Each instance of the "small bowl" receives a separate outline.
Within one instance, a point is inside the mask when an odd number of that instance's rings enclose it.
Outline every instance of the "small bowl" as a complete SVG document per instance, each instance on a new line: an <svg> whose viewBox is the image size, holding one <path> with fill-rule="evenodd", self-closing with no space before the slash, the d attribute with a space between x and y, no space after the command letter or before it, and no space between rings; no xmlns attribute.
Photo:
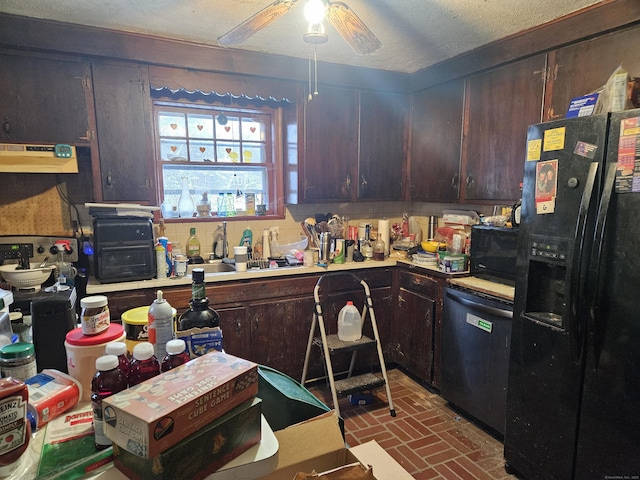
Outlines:
<svg viewBox="0 0 640 480"><path fill-rule="evenodd" d="M445 246L447 244L444 242L442 242L430 240L428 241L423 241L422 240L421 245L424 251L431 253L436 253L439 249L441 246Z"/></svg>
<svg viewBox="0 0 640 480"><path fill-rule="evenodd" d="M34 263L29 270L16 270L17 264L0 265L0 275L10 284L15 288L19 290L33 289L40 290L41 285L48 279L55 267L53 265L40 268L37 264Z"/></svg>

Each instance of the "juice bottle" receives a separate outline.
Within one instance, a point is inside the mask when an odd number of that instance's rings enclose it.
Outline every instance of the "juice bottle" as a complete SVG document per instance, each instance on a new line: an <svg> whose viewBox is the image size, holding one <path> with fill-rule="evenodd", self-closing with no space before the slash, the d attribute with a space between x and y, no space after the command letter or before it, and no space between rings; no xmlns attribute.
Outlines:
<svg viewBox="0 0 640 480"><path fill-rule="evenodd" d="M93 419L96 450L102 450L109 447L112 443L110 439L104 434L104 420L102 406L102 400L127 388L127 382L126 377L119 368L119 364L118 357L114 355L106 355L96 358L95 365L97 371L92 380L91 385L91 401L93 413Z"/></svg>
<svg viewBox="0 0 640 480"><path fill-rule="evenodd" d="M141 342L134 347L133 354L133 358L130 364L128 380L129 388L142 382L159 374L160 372L160 365L154 354L153 344L147 342Z"/></svg>
<svg viewBox="0 0 640 480"><path fill-rule="evenodd" d="M113 355L117 356L119 363L119 368L125 376L125 378L128 377L130 362L129 358L127 354L127 348L126 343L122 342L111 342L106 345L105 350L105 354L109 355Z"/></svg>
<svg viewBox="0 0 640 480"><path fill-rule="evenodd" d="M166 354L161 363L161 372L165 372L181 365L189 361L190 360L190 356L186 349L186 344L184 340L180 339L174 339L166 343Z"/></svg>

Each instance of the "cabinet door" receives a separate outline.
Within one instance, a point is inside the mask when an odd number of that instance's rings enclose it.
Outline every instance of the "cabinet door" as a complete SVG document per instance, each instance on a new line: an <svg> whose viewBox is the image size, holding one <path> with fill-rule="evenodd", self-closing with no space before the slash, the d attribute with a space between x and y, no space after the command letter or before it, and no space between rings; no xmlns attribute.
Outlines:
<svg viewBox="0 0 640 480"><path fill-rule="evenodd" d="M351 200L354 196L356 168L358 149L358 112L357 91L333 87L322 86L318 95L306 103L304 125L304 156L302 186L304 203L341 200Z"/></svg>
<svg viewBox="0 0 640 480"><path fill-rule="evenodd" d="M523 177L527 126L541 121L546 55L539 55L469 78L467 82L463 150L463 199L467 201L480 201L511 202L521 197L519 186Z"/></svg>
<svg viewBox="0 0 640 480"><path fill-rule="evenodd" d="M403 171L405 157L404 138L404 131L407 97L397 94L392 94L361 92L360 97L360 147L357 184L357 195L359 199L401 200Z"/></svg>
<svg viewBox="0 0 640 480"><path fill-rule="evenodd" d="M595 91L604 85L609 77L618 66L622 65L632 77L640 72L640 58L637 52L637 46L640 35L640 28L635 28L590 40L559 49L551 53L549 57L549 69L550 73L547 85L545 99L545 121L558 119L565 117L571 99Z"/></svg>
<svg viewBox="0 0 640 480"><path fill-rule="evenodd" d="M121 323L121 317L123 313L131 309L143 306L149 306L153 300L152 292L148 290L135 290L137 291L107 293L108 303L111 321L115 323Z"/></svg>
<svg viewBox="0 0 640 480"><path fill-rule="evenodd" d="M251 355L250 346L250 334L246 311L246 307L222 307L214 309L218 312L220 319L220 324L223 334L223 343L225 352L241 358L250 359Z"/></svg>
<svg viewBox="0 0 640 480"><path fill-rule="evenodd" d="M132 201L148 203L154 201L153 163L152 154L151 114L148 75L146 69L137 65L93 62L93 79L99 154L100 185L95 185L97 200L127 202Z"/></svg>
<svg viewBox="0 0 640 480"><path fill-rule="evenodd" d="M397 355L399 363L410 372L422 380L431 383L433 367L434 337L434 324L436 312L437 281L428 277L402 271L398 274L399 282L395 327L395 332L399 351Z"/></svg>
<svg viewBox="0 0 640 480"><path fill-rule="evenodd" d="M313 296L304 298L284 299L265 302L255 303L247 308L247 317L250 323L250 335L251 355L249 359L257 363L265 365L285 373L298 381L301 379L314 305Z"/></svg>
<svg viewBox="0 0 640 480"><path fill-rule="evenodd" d="M456 201L459 197L460 163L464 92L464 80L457 80L430 88L414 95L412 106L411 153L409 171L409 193L412 200L423 201Z"/></svg>
<svg viewBox="0 0 640 480"><path fill-rule="evenodd" d="M15 142L44 143L68 143L74 145L90 145L87 103L91 75L89 63L78 61L1 54L0 59L0 88L2 99L0 106L0 120L2 124L0 131L0 140Z"/></svg>

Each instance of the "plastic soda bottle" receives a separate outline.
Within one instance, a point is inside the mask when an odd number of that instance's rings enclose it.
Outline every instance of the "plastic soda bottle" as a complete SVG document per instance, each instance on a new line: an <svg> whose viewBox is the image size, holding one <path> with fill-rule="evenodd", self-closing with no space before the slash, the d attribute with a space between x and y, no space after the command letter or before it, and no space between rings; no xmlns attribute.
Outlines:
<svg viewBox="0 0 640 480"><path fill-rule="evenodd" d="M91 401L93 413L93 419L96 450L102 450L112 445L111 441L104 433L104 420L102 406L102 400L127 388L127 383L126 376L120 371L118 357L114 355L106 355L96 358L95 365L97 371L92 379L91 386Z"/></svg>
<svg viewBox="0 0 640 480"><path fill-rule="evenodd" d="M163 359L161 365L161 372L165 372L181 365L189 361L190 360L190 356L186 349L186 344L184 340L180 339L174 339L166 343L166 354Z"/></svg>
<svg viewBox="0 0 640 480"><path fill-rule="evenodd" d="M133 359L131 360L128 379L129 388L142 382L159 374L160 372L160 365L154 353L154 349L152 344L148 342L143 342L136 344L133 350Z"/></svg>

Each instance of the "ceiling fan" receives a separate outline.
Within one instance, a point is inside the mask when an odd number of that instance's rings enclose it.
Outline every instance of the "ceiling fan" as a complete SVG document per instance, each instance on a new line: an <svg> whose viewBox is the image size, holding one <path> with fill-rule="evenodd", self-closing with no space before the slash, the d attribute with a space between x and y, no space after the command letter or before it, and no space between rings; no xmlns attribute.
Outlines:
<svg viewBox="0 0 640 480"><path fill-rule="evenodd" d="M323 0L324 6L324 16L358 55L372 54L382 46L381 42L350 8L344 2L334 2L327 0ZM225 34L218 38L219 45L224 47L241 44L254 34L267 26L288 12L297 4L299 0L276 0Z"/></svg>

